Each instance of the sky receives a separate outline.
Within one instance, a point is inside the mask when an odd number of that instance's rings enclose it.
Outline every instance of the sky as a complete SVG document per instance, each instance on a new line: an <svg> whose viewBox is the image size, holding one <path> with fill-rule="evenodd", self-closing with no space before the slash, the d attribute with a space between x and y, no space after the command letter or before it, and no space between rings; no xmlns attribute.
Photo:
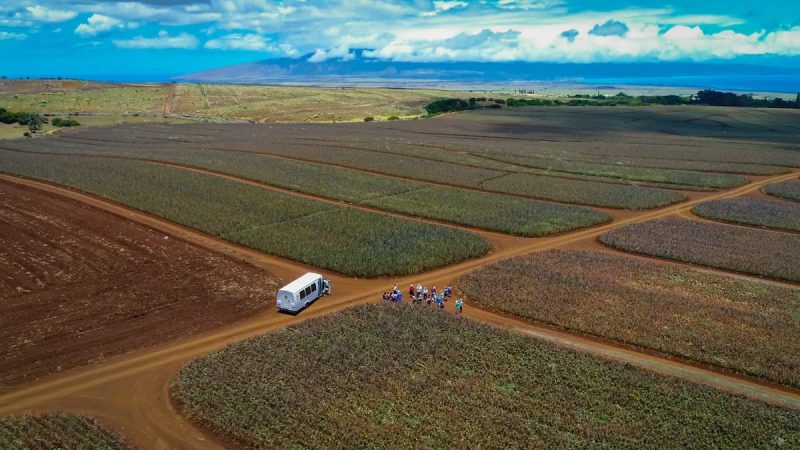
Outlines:
<svg viewBox="0 0 800 450"><path fill-rule="evenodd" d="M800 0L666 0L613 1L609 0L421 0L407 1L365 0L155 0L124 1L108 0L0 0L0 76L25 77L59 76L98 79L135 79L157 81L180 75L218 67L271 58L311 56L311 61L353 57L352 49L367 48L369 57L399 61L458 61L615 62L633 63L666 61L735 62L800 67Z"/></svg>

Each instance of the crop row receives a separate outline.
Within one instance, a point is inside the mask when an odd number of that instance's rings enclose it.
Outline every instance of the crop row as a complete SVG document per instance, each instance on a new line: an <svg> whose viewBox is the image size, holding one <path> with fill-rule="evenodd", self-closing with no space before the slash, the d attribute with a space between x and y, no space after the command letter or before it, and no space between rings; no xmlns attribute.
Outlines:
<svg viewBox="0 0 800 450"><path fill-rule="evenodd" d="M645 182L621 178L616 178L564 172L554 173L545 170L511 163L492 158L490 154L485 154L478 152L473 153L457 148L450 149L445 146L440 146L424 143L413 144L408 142L400 142L381 140L379 141L356 141L347 143L347 148L402 155L470 166L474 166L513 173L518 173L547 176L549 180L553 177L629 185L691 190L712 190L706 187L649 181ZM789 169L770 166L760 166L764 168L747 169L747 173L783 173ZM322 139L305 139L301 141L311 141L313 145L325 147L335 147L342 146L341 142ZM295 143L295 140L287 139L283 143Z"/></svg>
<svg viewBox="0 0 800 450"><path fill-rule="evenodd" d="M800 231L800 204L779 200L764 199L748 197L740 197L729 199L712 201L701 204L693 209L693 213L706 218L728 222L787 230Z"/></svg>
<svg viewBox="0 0 800 450"><path fill-rule="evenodd" d="M291 147L287 144L248 152L261 152L267 156L289 157L324 164L333 164L344 167L307 165L271 160L267 161L232 148L209 150L210 145L149 141L127 144L121 141L92 141L74 142L64 138L50 141L46 147L39 143L21 142L4 146L37 151L62 151L71 153L112 155L154 159L196 165L252 178L280 186L349 201L362 201L349 194L363 192L381 194L393 194L398 188L402 191L416 191L426 186L412 180L417 180L442 185L452 185L482 189L492 193L519 195L543 200L627 209L653 208L686 199L683 194L650 188L584 180L575 180L530 174L512 174L495 170L466 167L454 164L360 150L319 147L295 144ZM560 210L537 202L526 203L498 196L489 196L441 188L436 191L448 192L450 198L463 197L472 204L489 198L508 209L512 204L523 205L545 220L548 216L539 209ZM391 209L395 203L388 200L385 206L392 210L446 221L450 220L444 210L419 207L404 210ZM505 225L487 225L485 221L470 221L466 218L457 223L525 235ZM412 179L405 182L385 180L362 171L369 171ZM386 190L361 190L360 182L373 189L377 186L387 184ZM563 207L564 214L582 214L577 210ZM494 181L509 178L514 182ZM473 174L465 178L465 171ZM347 187L351 180L354 186ZM434 172L442 176L431 176Z"/></svg>
<svg viewBox="0 0 800 450"><path fill-rule="evenodd" d="M800 160L792 152L756 150L748 149L741 154L752 156L741 162L738 157L728 162L726 154L716 151L720 144L696 143L690 147L670 146L666 152L662 146L651 146L618 142L589 141L585 142L520 142L507 141L499 145L493 142L489 144L465 140L427 143L457 153L464 153L473 158L485 157L489 159L497 155L503 155L522 158L526 157L559 158L581 162L649 168L759 175L786 173L792 165L791 161L797 161L794 165L800 166ZM389 149L395 145L382 144ZM764 161L758 160L762 156L768 159ZM500 163L495 157L493 161Z"/></svg>
<svg viewBox="0 0 800 450"><path fill-rule="evenodd" d="M602 242L614 248L697 264L785 280L800 281L800 265L796 264L797 256L800 252L800 235L747 228L729 225L669 218L624 226L604 234L599 238Z"/></svg>
<svg viewBox="0 0 800 450"><path fill-rule="evenodd" d="M447 313L408 305L365 305L238 343L187 364L173 381L172 392L190 418L250 448L462 448L533 448L544 447L661 448L666 443L675 447L753 447L778 439L788 447L800 446L800 414L672 378L665 377L565 349L552 344L455 317Z"/></svg>
<svg viewBox="0 0 800 450"><path fill-rule="evenodd" d="M485 254L489 249L488 241L478 235L450 228L333 205L243 184L213 176L134 161L46 156L2 152L0 170L48 180L97 194L255 249L352 276L369 277L414 273Z"/></svg>
<svg viewBox="0 0 800 450"><path fill-rule="evenodd" d="M471 303L529 319L730 369L800 388L800 342L796 338L800 330L795 314L800 297L800 289L792 289L653 262L596 252L578 251L550 251L499 262L465 275L457 283L457 289Z"/></svg>
<svg viewBox="0 0 800 450"><path fill-rule="evenodd" d="M29 415L21 416L11 416L0 419L0 448L7 450L40 450L63 449L100 450L129 450L133 448L121 438L105 428L93 419L75 415L59 414L51 414L36 416Z"/></svg>
<svg viewBox="0 0 800 450"><path fill-rule="evenodd" d="M589 209L443 186L370 174L349 169L295 161L247 153L206 150L167 151L151 146L141 149L113 149L97 146L96 154L143 158L191 165L253 179L284 188L405 214L518 235L538 236L590 226L610 220L606 214ZM52 145L44 147L40 144L23 148L91 154L91 147L79 147L56 140Z"/></svg>
<svg viewBox="0 0 800 450"><path fill-rule="evenodd" d="M770 184L763 188L763 192L774 196L783 198L797 202L800 202L800 181L788 181L786 182Z"/></svg>
<svg viewBox="0 0 800 450"><path fill-rule="evenodd" d="M571 180L522 174L510 174L484 182L481 186L485 190L550 199L556 201L607 207L633 209L645 209L663 206L685 200L686 196L679 192L642 187L638 187L578 180Z"/></svg>
<svg viewBox="0 0 800 450"><path fill-rule="evenodd" d="M491 158L550 171L589 175L602 177L626 179L631 181L652 182L705 187L712 188L728 188L738 186L747 182L746 178L737 175L713 174L694 171L637 167L614 164L599 164L591 162L531 156L524 156L497 154Z"/></svg>

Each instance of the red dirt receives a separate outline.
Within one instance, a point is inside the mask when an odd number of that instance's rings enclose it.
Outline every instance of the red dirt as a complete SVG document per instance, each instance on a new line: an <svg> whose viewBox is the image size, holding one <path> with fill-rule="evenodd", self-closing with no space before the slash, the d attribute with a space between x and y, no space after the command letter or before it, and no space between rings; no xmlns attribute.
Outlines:
<svg viewBox="0 0 800 450"><path fill-rule="evenodd" d="M236 261L77 201L0 179L0 360L0 389L56 372L98 362L107 357L177 339L242 319L269 307L277 282L268 274L244 263Z"/></svg>
<svg viewBox="0 0 800 450"><path fill-rule="evenodd" d="M252 316L247 320L185 339L176 340L108 360L104 363L58 375L0 394L0 416L23 412L68 411L92 416L115 429L143 448L226 448L225 443L201 430L179 414L169 400L169 382L184 362L231 343L311 318L330 314L352 305L376 300L392 281L404 285L419 281L442 285L475 268L509 257L593 241L597 235L623 224L655 219L684 211L707 199L733 197L753 192L765 184L797 175L763 177L745 186L720 193L704 195L685 203L647 212L630 213L612 223L559 236L505 242L485 257L460 263L420 275L389 280L357 280L333 276L334 295L297 316L278 315L272 308ZM790 389L751 379L627 349L617 343L608 343L502 316L467 305L465 315L494 325L533 335L577 350L711 386L737 394L788 407L800 408L800 394ZM198 246L242 260L286 278L309 269L305 266L234 245L150 215L88 195L45 183L0 175L1 179L64 196L105 210L168 234L180 237Z"/></svg>

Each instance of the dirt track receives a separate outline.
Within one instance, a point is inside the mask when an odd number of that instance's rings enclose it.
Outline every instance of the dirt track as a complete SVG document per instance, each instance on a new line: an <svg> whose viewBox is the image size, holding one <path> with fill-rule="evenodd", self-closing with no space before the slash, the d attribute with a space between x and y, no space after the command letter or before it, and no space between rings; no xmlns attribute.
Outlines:
<svg viewBox="0 0 800 450"><path fill-rule="evenodd" d="M390 282L397 282L400 286L420 281L443 285L474 268L513 256L569 245L578 245L583 240L592 241L597 235L622 224L648 220L682 212L705 200L732 197L755 191L766 184L796 177L794 173L759 180L742 187L724 192L699 196L691 201L654 211L632 214L609 224L549 238L525 239L510 237L494 240L495 250L486 257L439 269L422 275L395 279L357 280L341 277L333 277L334 295L319 302L297 317L277 314L271 309L248 320L188 339L110 359L101 365L73 371L0 395L0 416L28 411L65 410L94 416L123 433L141 448L222 448L222 443L193 426L174 410L168 395L169 382L183 363L233 342L307 319L331 313L354 304L375 301ZM681 377L738 394L789 407L800 408L800 393L754 380L645 353L614 344L467 307L466 314L475 319L535 336L581 351L624 362L658 372ZM217 239L150 215L91 196L60 187L1 174L0 179L64 196L99 208L208 249L226 254L267 269L285 281L310 268L293 262L279 259Z"/></svg>

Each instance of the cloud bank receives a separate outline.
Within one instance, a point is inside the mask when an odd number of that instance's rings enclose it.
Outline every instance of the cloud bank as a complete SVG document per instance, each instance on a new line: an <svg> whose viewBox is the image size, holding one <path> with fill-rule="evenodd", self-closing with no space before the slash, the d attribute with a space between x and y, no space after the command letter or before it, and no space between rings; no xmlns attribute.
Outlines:
<svg viewBox="0 0 800 450"><path fill-rule="evenodd" d="M199 52L239 51L275 57L310 54L313 61L352 57L354 48L369 48L371 57L412 61L541 61L556 62L673 61L678 60L701 61L763 55L800 56L800 5L760 5L756 16L773 18L756 23L749 5L734 12L737 2L711 8L704 3L675 0L675 7L643 8L632 2L557 0L426 0L402 1L376 0L155 0L124 1L104 0L20 0L0 5L0 41L15 42L30 36L72 29L76 38L121 49L195 49Z"/></svg>

